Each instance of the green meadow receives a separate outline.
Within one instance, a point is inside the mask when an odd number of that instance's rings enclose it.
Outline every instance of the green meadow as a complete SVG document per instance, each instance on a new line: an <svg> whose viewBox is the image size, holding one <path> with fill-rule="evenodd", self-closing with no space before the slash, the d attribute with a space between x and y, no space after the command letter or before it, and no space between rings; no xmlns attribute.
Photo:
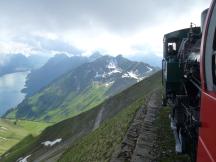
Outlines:
<svg viewBox="0 0 216 162"><path fill-rule="evenodd" d="M51 124L51 123L40 122L21 120L17 120L4 119L0 118L0 155L1 155L10 148L16 144L22 139L28 135L32 134L31 135L35 136L41 133L41 131Z"/></svg>

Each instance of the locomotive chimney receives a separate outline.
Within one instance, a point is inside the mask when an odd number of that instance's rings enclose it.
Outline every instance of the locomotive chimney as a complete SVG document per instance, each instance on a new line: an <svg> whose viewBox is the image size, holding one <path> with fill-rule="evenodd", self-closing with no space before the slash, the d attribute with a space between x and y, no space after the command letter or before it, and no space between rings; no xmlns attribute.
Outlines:
<svg viewBox="0 0 216 162"><path fill-rule="evenodd" d="M205 9L201 14L201 29L202 33L205 29L204 30L205 26L205 21L208 11L208 9Z"/></svg>

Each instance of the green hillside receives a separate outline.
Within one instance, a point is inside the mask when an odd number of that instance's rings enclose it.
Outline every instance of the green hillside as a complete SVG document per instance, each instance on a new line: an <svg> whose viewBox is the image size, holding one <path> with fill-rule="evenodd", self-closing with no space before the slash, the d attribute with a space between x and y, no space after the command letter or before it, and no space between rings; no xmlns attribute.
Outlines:
<svg viewBox="0 0 216 162"><path fill-rule="evenodd" d="M39 121L43 121L58 122L63 120L77 115L90 109L103 102L107 98L116 94L135 84L139 81L155 72L155 69L149 65L141 62L137 62L131 61L120 56L114 57L108 56L104 56L99 58L92 62L85 63L70 71L64 74L36 93L32 96L28 96L14 109L8 111L4 116L8 118L15 118L32 120Z"/></svg>
<svg viewBox="0 0 216 162"><path fill-rule="evenodd" d="M131 120L132 120L137 110L145 103L144 96L139 99L128 106L122 111L116 115L116 116L105 122L97 129L88 135L82 138L76 143L69 148L60 158L58 161L61 162L87 162L85 161L92 162L106 162L110 161L112 154L115 149L121 142L127 130Z"/></svg>
<svg viewBox="0 0 216 162"><path fill-rule="evenodd" d="M8 118L15 118L15 117L40 121L44 121L55 122L60 121L69 117L72 117L77 115L92 108L102 102L106 97L105 93L109 87L106 86L101 84L93 84L80 92L71 91L71 93L65 93L65 91L55 88L57 87L54 83L54 85L48 87L44 90L40 92L33 96L27 98L20 106L22 106L22 109L15 109L9 112L6 116ZM23 114L27 114L24 117Z"/></svg>
<svg viewBox="0 0 216 162"><path fill-rule="evenodd" d="M6 151L11 147L17 143L26 136L30 134L34 135L35 136L41 133L41 131L49 125L48 123L36 122L20 120L17 121L13 120L4 119L0 118L0 155L4 153Z"/></svg>
<svg viewBox="0 0 216 162"><path fill-rule="evenodd" d="M77 116L68 119L58 123L45 129L39 136L35 137L29 137L19 142L19 144L11 149L5 154L2 158L4 162L14 161L21 157L24 157L31 154L30 161L34 159L42 161L47 161L47 159L54 158L55 156L59 156L64 153L61 159L65 161L73 156L73 159L79 161L86 161L86 159L92 160L93 157L97 157L98 161L105 160L109 159L111 154L115 147L121 140L124 134L127 129L129 124L132 119L134 114L138 108L144 104L147 96L156 88L160 87L160 72L159 72L140 82L118 94L108 99L99 105L92 109ZM46 141L51 141L60 138L64 141L56 146L59 147L49 147L49 149L41 144L41 142ZM98 116L101 116L100 123L100 127L95 130L95 125L98 121ZM72 148L67 149L69 145ZM6 154L10 154L7 157Z"/></svg>
<svg viewBox="0 0 216 162"><path fill-rule="evenodd" d="M156 74L132 87L128 89L135 94L133 95L138 95L136 99L132 102L128 104L124 104L125 107L118 113L113 117L107 120L97 129L81 139L64 152L64 154L59 158L58 162L102 162L100 161L106 162L110 161L113 152L116 148L121 142L136 112L139 108L145 104L148 99L148 97L153 90L161 87L160 80L160 73L156 73ZM124 96L125 103L132 96L123 94L124 92L116 96L117 98L120 97L120 98ZM140 87L140 90L136 89ZM115 104L111 106L115 106Z"/></svg>

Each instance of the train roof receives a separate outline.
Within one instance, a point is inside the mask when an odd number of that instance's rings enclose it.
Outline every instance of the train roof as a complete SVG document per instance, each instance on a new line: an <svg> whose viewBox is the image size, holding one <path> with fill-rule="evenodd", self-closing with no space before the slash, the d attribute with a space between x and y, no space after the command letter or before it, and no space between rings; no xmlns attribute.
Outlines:
<svg viewBox="0 0 216 162"><path fill-rule="evenodd" d="M164 35L164 39L166 39L166 41L175 41L180 39L187 38L188 36L189 30L190 32L190 28L187 28L183 29L171 32ZM201 32L201 28L199 27L194 27L193 30L195 33L199 33Z"/></svg>

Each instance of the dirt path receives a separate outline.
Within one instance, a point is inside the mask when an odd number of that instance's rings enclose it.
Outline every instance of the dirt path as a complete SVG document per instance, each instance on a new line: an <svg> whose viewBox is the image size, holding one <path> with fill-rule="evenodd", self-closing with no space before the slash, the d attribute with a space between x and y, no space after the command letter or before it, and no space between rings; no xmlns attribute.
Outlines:
<svg viewBox="0 0 216 162"><path fill-rule="evenodd" d="M159 111L161 106L160 105L160 95L159 91L154 91L150 97L148 102L146 106L144 106L137 112L135 117L124 138L119 149L117 149L113 155L111 162L150 162L154 160L154 156L153 152L154 144L156 136L156 130L154 126L153 127L153 123Z"/></svg>

